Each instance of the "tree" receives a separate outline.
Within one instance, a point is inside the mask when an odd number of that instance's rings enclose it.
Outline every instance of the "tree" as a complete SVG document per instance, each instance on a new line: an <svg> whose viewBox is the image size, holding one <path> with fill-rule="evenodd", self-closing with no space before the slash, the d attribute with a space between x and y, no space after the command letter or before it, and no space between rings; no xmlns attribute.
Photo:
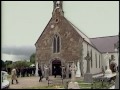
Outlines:
<svg viewBox="0 0 120 90"><path fill-rule="evenodd" d="M30 57L30 62L35 64L35 53L33 53Z"/></svg>
<svg viewBox="0 0 120 90"><path fill-rule="evenodd" d="M7 69L10 65L11 68L12 66L13 61L10 61L6 60L5 63Z"/></svg>
<svg viewBox="0 0 120 90"><path fill-rule="evenodd" d="M26 60L22 61L17 61L13 63L13 66L19 68L28 67L32 64L31 63L26 61Z"/></svg>
<svg viewBox="0 0 120 90"><path fill-rule="evenodd" d="M31 63L26 61L27 60L23 60L21 61L17 61L10 64L9 65L8 63L6 68L12 68L14 67L19 68L28 67L32 64Z"/></svg>

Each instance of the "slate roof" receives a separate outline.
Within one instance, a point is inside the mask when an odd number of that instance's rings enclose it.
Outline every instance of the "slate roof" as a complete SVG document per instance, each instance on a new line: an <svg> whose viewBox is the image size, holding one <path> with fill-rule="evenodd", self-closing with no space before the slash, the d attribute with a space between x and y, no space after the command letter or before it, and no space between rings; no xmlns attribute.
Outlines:
<svg viewBox="0 0 120 90"><path fill-rule="evenodd" d="M102 53L103 53L109 52L108 53L112 52L110 53L115 52L115 50L114 45L119 42L119 38L118 35L110 36L98 37L94 38L90 38L86 35L73 24L68 20L65 18L75 30L79 33L82 38L84 38L84 40L96 49Z"/></svg>
<svg viewBox="0 0 120 90"><path fill-rule="evenodd" d="M68 21L75 30L79 33L82 38L85 38L83 39L95 48L102 53L104 53L109 52L107 53L111 52L115 52L114 45L119 42L119 38L118 35L110 36L98 37L94 38L90 38L86 35L73 24L68 20Z"/></svg>
<svg viewBox="0 0 120 90"><path fill-rule="evenodd" d="M111 36L99 37L93 38L89 38L80 30L74 25L69 21L69 22L73 27L82 37L82 39L83 37L85 41L86 41L95 48L102 53L111 52L115 52L114 45L119 42L119 38L118 35Z"/></svg>
<svg viewBox="0 0 120 90"><path fill-rule="evenodd" d="M79 33L82 38L85 38L83 39L96 49L102 53L104 53L109 52L107 53L111 52L115 52L114 45L119 42L119 38L118 35L110 36L98 37L94 38L90 38L86 35L73 24L68 20L67 20L74 29Z"/></svg>
<svg viewBox="0 0 120 90"><path fill-rule="evenodd" d="M90 45L95 49L100 52L96 47L91 41L89 37L86 35L73 24L68 20L65 18L68 22L74 29L75 30L76 30L81 37L84 38L84 42L85 40L88 44L89 42L89 46Z"/></svg>
<svg viewBox="0 0 120 90"><path fill-rule="evenodd" d="M100 52L104 53L109 52L107 53L111 52L115 52L114 46L119 40L119 39L118 35L114 35L116 36L108 36L102 37L90 38L91 41Z"/></svg>

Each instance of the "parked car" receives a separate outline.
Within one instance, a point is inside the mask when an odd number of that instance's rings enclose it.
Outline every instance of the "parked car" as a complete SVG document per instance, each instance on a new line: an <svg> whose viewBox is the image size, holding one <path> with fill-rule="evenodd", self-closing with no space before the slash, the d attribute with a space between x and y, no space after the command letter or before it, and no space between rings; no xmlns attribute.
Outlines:
<svg viewBox="0 0 120 90"><path fill-rule="evenodd" d="M1 84L1 89L4 89L9 88L10 84L10 83L7 77L8 75L9 74L5 71L1 71L1 82L2 86Z"/></svg>

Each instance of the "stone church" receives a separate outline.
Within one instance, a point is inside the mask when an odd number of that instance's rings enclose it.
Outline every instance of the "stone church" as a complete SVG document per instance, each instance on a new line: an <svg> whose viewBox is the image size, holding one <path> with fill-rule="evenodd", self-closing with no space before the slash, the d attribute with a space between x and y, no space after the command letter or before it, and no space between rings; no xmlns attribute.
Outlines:
<svg viewBox="0 0 120 90"><path fill-rule="evenodd" d="M114 36L103 37L93 38L89 38L74 25L68 20L65 18L64 14L63 5L63 1L53 1L53 9L52 16L50 20L42 33L38 39L35 44L36 50L36 68L41 67L42 71L45 64L46 65L49 67L49 74L52 75L53 75L53 71L54 67L58 67L56 68L58 69L63 66L66 68L66 75L68 78L68 74L71 63L74 62L77 66L77 62L79 62L80 63L79 68L80 68L81 76L85 76L84 75L86 72L86 67L87 63L85 59L85 58L87 55L88 52L91 58L90 63L90 71L92 74L96 74L101 72L102 71L101 69L103 65L104 69L106 65L105 65L103 57L106 52L108 52L112 55L114 55L118 60L117 52L114 51L114 45L117 41L118 43L118 35ZM105 48L104 46L105 44Z"/></svg>

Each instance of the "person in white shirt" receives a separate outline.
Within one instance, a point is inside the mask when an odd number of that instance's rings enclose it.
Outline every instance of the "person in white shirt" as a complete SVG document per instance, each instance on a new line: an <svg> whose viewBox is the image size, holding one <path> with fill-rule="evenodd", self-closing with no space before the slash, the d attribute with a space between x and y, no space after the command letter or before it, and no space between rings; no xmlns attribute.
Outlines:
<svg viewBox="0 0 120 90"><path fill-rule="evenodd" d="M17 85L18 83L16 70L14 67L11 72L11 76L12 82L13 85L13 80L16 80Z"/></svg>

